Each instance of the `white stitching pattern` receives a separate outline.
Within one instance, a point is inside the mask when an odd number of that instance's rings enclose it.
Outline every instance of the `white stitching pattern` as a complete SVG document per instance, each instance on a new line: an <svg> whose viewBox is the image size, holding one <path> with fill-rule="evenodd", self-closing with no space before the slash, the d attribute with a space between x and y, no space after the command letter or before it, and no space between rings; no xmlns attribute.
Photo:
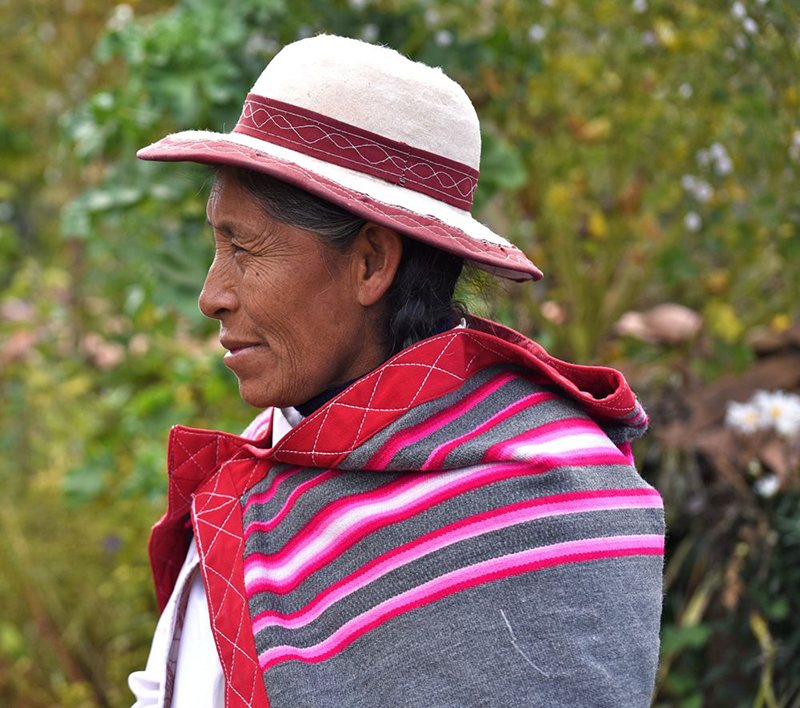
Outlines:
<svg viewBox="0 0 800 708"><path fill-rule="evenodd" d="M435 170L431 165L425 162L408 163L408 154L402 163L398 156L392 156L386 148L375 142L369 142L359 137L363 142L356 144L345 136L343 131L333 133L323 129L322 124L317 125L307 124L294 127L282 114L275 115L268 113L271 108L261 107L254 108L250 103L246 103L241 117L250 119L258 129L263 129L266 124L271 123L281 131L289 131L298 136L299 140L294 140L284 135L279 136L281 140L298 145L312 146L315 152L328 155L360 165L367 163L374 169L392 177L400 177L404 184L413 183L447 197L464 203L466 209L470 207L474 192L477 187L477 179L468 175L457 181L448 172ZM359 156L360 160L350 158L320 148L315 145L328 138L337 148L344 150L351 149ZM371 160L360 151L369 147L379 149L386 157L377 161ZM308 139L298 131L305 128L314 128L322 134L315 139ZM379 165L387 162L402 172L398 175L396 171L380 168ZM425 181L435 178L443 189L438 189ZM266 118L260 122L256 117L256 113L266 113ZM420 168L426 168L430 173L426 175L414 171ZM461 196L457 197L445 189L455 188ZM410 180L404 175L411 174L417 179ZM346 144L341 144L336 138L343 139ZM280 117L284 120L285 125L278 122ZM466 191L460 186L466 182ZM280 111L295 116L290 111ZM442 177L447 177L447 183Z"/></svg>

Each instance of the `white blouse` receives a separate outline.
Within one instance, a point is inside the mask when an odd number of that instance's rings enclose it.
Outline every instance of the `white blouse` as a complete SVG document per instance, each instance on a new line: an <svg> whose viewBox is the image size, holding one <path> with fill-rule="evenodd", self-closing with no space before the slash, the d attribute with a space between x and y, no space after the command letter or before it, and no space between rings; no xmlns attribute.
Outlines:
<svg viewBox="0 0 800 708"><path fill-rule="evenodd" d="M195 542L193 538L170 598L158 622L145 670L131 673L127 682L136 699L132 708L225 708L225 682L210 623L206 596ZM304 418L293 408L273 410L273 445ZM242 436L257 438L268 423L260 415L247 429Z"/></svg>

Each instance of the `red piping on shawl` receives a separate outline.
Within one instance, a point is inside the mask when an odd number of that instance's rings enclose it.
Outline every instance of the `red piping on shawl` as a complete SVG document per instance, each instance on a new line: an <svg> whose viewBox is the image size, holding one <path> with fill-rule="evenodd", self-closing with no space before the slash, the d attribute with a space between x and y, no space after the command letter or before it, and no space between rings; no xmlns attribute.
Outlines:
<svg viewBox="0 0 800 708"><path fill-rule="evenodd" d="M340 166L358 171L427 195L466 211L470 210L479 175L478 171L464 164L383 136L304 108L250 93L246 99L241 116L233 132L248 135Z"/></svg>

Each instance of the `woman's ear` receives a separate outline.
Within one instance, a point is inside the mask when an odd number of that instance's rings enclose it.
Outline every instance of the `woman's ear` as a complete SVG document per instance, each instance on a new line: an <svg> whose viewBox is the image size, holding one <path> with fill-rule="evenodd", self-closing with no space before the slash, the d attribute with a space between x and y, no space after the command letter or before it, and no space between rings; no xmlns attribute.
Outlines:
<svg viewBox="0 0 800 708"><path fill-rule="evenodd" d="M402 238L395 230L368 221L361 229L353 245L352 251L356 292L359 303L367 308L379 302L394 280L402 255Z"/></svg>

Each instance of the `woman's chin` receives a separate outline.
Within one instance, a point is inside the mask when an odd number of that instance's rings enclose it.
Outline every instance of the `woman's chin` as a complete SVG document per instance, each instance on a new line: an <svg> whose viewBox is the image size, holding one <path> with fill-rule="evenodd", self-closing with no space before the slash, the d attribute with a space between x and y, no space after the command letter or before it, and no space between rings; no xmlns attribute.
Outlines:
<svg viewBox="0 0 800 708"><path fill-rule="evenodd" d="M279 405L275 398L264 386L255 381L244 378L239 378L239 389L240 397L247 403L253 407L263 409L271 406L275 406Z"/></svg>

